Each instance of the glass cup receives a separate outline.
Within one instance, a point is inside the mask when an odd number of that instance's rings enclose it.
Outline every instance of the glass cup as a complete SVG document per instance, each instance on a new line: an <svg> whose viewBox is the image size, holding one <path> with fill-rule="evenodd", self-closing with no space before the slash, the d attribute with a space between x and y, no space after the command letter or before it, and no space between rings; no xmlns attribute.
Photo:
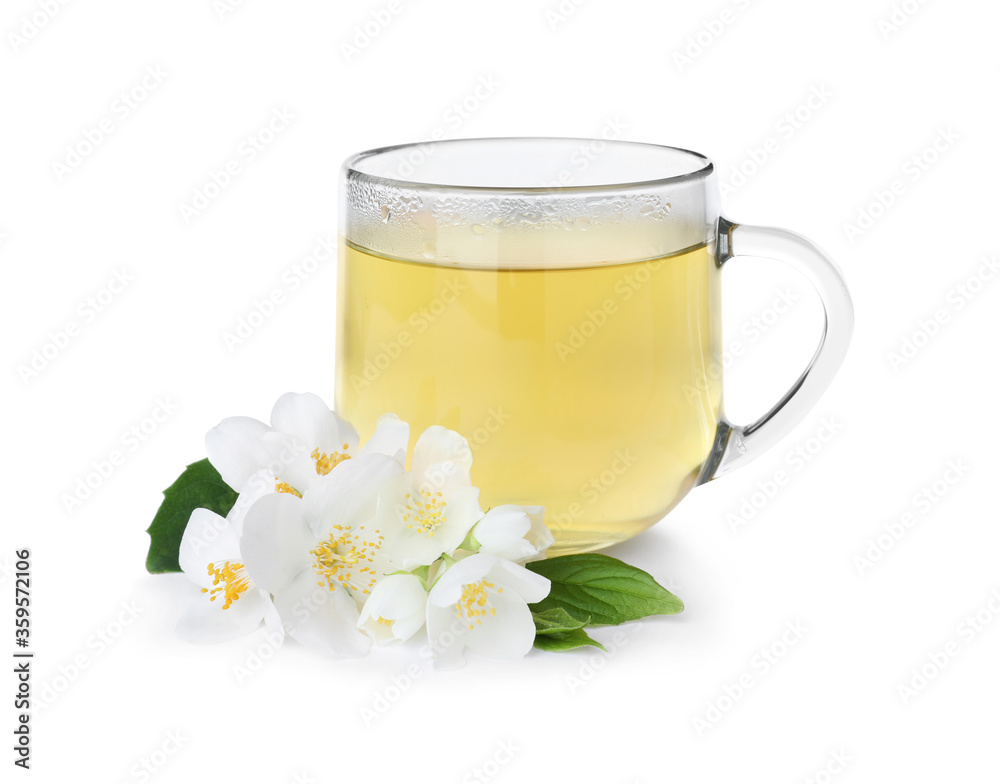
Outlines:
<svg viewBox="0 0 1000 784"><path fill-rule="evenodd" d="M720 198L711 160L694 152L654 144L562 138L499 138L440 141L383 148L352 155L342 167L336 406L368 438L380 414L395 411L417 433L434 424L462 432L474 453L473 483L480 488L483 509L505 503L543 505L556 541L550 554L588 551L623 541L662 519L692 488L752 460L781 439L819 399L846 355L853 324L853 307L838 267L810 241L788 231L735 224L720 215ZM816 287L826 312L825 328L814 357L790 390L758 421L741 427L726 420L723 410L720 285L721 270L737 256L769 257L796 265Z"/></svg>

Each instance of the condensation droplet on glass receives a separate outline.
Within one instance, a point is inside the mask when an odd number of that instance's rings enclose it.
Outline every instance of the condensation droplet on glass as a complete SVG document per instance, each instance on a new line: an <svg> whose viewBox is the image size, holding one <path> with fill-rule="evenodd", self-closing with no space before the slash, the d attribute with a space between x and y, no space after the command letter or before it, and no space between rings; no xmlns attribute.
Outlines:
<svg viewBox="0 0 1000 784"><path fill-rule="evenodd" d="M382 222L387 224L391 216L391 208L387 205L383 205L381 209L382 217Z"/></svg>
<svg viewBox="0 0 1000 784"><path fill-rule="evenodd" d="M472 229L474 233L478 235L482 235L485 233L485 229L482 225L477 223L472 225Z"/></svg>
<svg viewBox="0 0 1000 784"><path fill-rule="evenodd" d="M428 259L433 259L436 255L436 243L432 240L428 239L423 242L423 256Z"/></svg>

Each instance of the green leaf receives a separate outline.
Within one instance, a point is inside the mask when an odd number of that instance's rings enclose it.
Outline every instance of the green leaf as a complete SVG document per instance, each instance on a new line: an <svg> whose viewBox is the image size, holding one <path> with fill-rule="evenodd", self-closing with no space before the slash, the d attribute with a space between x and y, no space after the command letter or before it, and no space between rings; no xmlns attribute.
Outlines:
<svg viewBox="0 0 1000 784"><path fill-rule="evenodd" d="M533 612L532 615L536 629L536 635L549 635L563 633L581 629L589 623L589 617L583 620L576 619L561 607L554 607L542 612Z"/></svg>
<svg viewBox="0 0 1000 784"><path fill-rule="evenodd" d="M615 625L652 615L673 614L683 611L683 602L656 582L648 573L609 556L597 553L562 556L528 563L527 568L549 579L552 585L549 595L539 603L529 605L533 612L543 612L560 607L575 618L589 617L591 625Z"/></svg>
<svg viewBox="0 0 1000 784"><path fill-rule="evenodd" d="M571 631L554 634L537 635L533 646L545 651L556 652L569 650L587 646L595 647L606 651L603 645L589 636L583 629L579 628Z"/></svg>
<svg viewBox="0 0 1000 784"><path fill-rule="evenodd" d="M146 565L148 572L155 573L179 572L178 553L181 540L192 511L197 508L206 508L225 517L236 503L238 493L228 486L206 458L189 465L176 481L163 492L164 500L147 531L151 539Z"/></svg>

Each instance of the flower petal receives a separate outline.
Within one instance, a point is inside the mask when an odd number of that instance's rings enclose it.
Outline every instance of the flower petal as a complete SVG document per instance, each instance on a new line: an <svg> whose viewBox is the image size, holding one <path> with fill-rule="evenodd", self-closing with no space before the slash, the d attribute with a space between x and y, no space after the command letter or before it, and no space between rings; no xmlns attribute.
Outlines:
<svg viewBox="0 0 1000 784"><path fill-rule="evenodd" d="M517 563L523 563L544 557L544 552L554 541L551 533L544 523L544 508L536 506L525 507L510 504L494 507L476 524L473 535L480 544L479 552L486 552Z"/></svg>
<svg viewBox="0 0 1000 784"><path fill-rule="evenodd" d="M274 637L275 644L281 644L285 637L285 630L280 617L269 594L259 589L257 589L264 600L263 620L269 635Z"/></svg>
<svg viewBox="0 0 1000 784"><path fill-rule="evenodd" d="M355 454L358 443L358 435L353 426L330 409L320 397L312 393L290 393L283 394L276 402L271 412L271 425L276 430L296 437L312 449L317 449L327 454L335 452Z"/></svg>
<svg viewBox="0 0 1000 784"><path fill-rule="evenodd" d="M472 462L472 453L468 441L458 433L441 426L431 426L424 431L417 440L414 450L411 469L420 482L426 477L440 487L446 484L450 486L469 485Z"/></svg>
<svg viewBox="0 0 1000 784"><path fill-rule="evenodd" d="M464 651L464 625L456 619L452 606L444 607L436 606L428 602L426 620L429 647L433 653L435 670L453 670L461 667L465 664Z"/></svg>
<svg viewBox="0 0 1000 784"><path fill-rule="evenodd" d="M366 631L379 643L408 639L423 626L425 619L427 592L419 578L411 574L390 574L376 584L361 610L358 622L358 626ZM381 623L380 619L389 623Z"/></svg>
<svg viewBox="0 0 1000 784"><path fill-rule="evenodd" d="M485 552L514 561L536 554L536 551L525 538L533 523L524 507L511 504L505 504L490 509L483 518L476 523L473 535L480 544L480 552Z"/></svg>
<svg viewBox="0 0 1000 784"><path fill-rule="evenodd" d="M246 513L240 544L240 552L247 571L257 586L273 594L291 583L299 573L311 567L311 557L309 551L315 543L305 518L303 501L296 496L284 493L275 493L260 498Z"/></svg>
<svg viewBox="0 0 1000 784"><path fill-rule="evenodd" d="M409 436L409 425L393 413L388 413L379 417L374 434L358 451L358 457L372 452L384 454L394 458L403 466L405 465Z"/></svg>
<svg viewBox="0 0 1000 784"><path fill-rule="evenodd" d="M551 583L549 579L533 572L522 566L504 559L497 559L489 573L489 579L497 585L516 592L528 604L539 602L547 596L551 589Z"/></svg>
<svg viewBox="0 0 1000 784"><path fill-rule="evenodd" d="M263 457L260 441L261 437L271 429L265 424L253 418L239 416L224 419L206 434L205 443L208 459L220 474L223 480L232 488L239 491L252 474L262 466Z"/></svg>
<svg viewBox="0 0 1000 784"><path fill-rule="evenodd" d="M455 666L463 660L462 650L466 647L481 655L497 658L514 659L522 657L532 647L535 630L528 603L538 601L549 593L550 584L548 580L518 565L485 553L478 553L456 562L439 579L430 591L427 614L428 633L435 656L435 666ZM464 587L484 580L492 584L488 587L481 585L489 610L487 614L456 618L454 606L461 601Z"/></svg>
<svg viewBox="0 0 1000 784"><path fill-rule="evenodd" d="M533 644L536 630L528 604L520 597L510 592L498 593L491 589L488 593L488 602L495 614L488 614L481 618L481 623L472 624L473 628L467 631L463 638L464 645L477 654L491 658L506 659L520 659L530 650Z"/></svg>
<svg viewBox="0 0 1000 784"><path fill-rule="evenodd" d="M211 587L214 579L208 572L208 565L223 561L238 561L240 556L239 537L229 521L208 509L198 508L193 510L181 539L178 555L179 564L184 574L201 587Z"/></svg>
<svg viewBox="0 0 1000 784"><path fill-rule="evenodd" d="M276 478L270 470L265 468L254 472L245 483L233 507L227 516L229 522L233 530L238 536L242 534L243 522L247 513L254 503L262 497L276 492Z"/></svg>
<svg viewBox="0 0 1000 784"><path fill-rule="evenodd" d="M303 496L305 513L314 537L323 539L334 525L355 527L375 518L379 490L386 483L402 473L402 466L394 459L378 452L349 459L338 465L336 470L316 481Z"/></svg>
<svg viewBox="0 0 1000 784"><path fill-rule="evenodd" d="M490 571L496 567L500 559L488 554L478 553L458 561L451 566L440 576L432 587L429 596L429 603L439 607L449 607L459 601L462 591L463 585L475 582L485 577Z"/></svg>
<svg viewBox="0 0 1000 784"><path fill-rule="evenodd" d="M554 543L554 536L544 521L544 506L524 506L525 510L528 514L531 521L531 528L526 538L536 551L533 555L522 561L522 563L545 558L545 553Z"/></svg>
<svg viewBox="0 0 1000 784"><path fill-rule="evenodd" d="M314 447L308 447L305 442L295 436L275 431L271 431L261 438L261 444L265 455L264 464L279 480L288 484L302 494L322 475L317 469L317 461L310 456Z"/></svg>
<svg viewBox="0 0 1000 784"><path fill-rule="evenodd" d="M479 490L470 486L448 493L436 492L430 496L423 496L413 483L414 475L409 472L385 483L380 492L376 522L384 538L380 555L392 569L411 570L419 566L430 565L444 553L451 555L461 544L468 533L483 514L478 502Z"/></svg>
<svg viewBox="0 0 1000 784"><path fill-rule="evenodd" d="M401 641L405 641L409 639L421 629L425 625L426 603L426 592L424 592L423 601L419 613L413 614L397 619L392 626L396 639Z"/></svg>
<svg viewBox="0 0 1000 784"><path fill-rule="evenodd" d="M245 635L258 628L264 615L264 599L258 591L249 590L244 593L225 610L219 601L211 602L206 594L200 594L192 603L185 614L180 618L176 628L176 635L181 639L188 642L210 644L228 641Z"/></svg>
<svg viewBox="0 0 1000 784"><path fill-rule="evenodd" d="M301 573L296 579L275 595L275 606L282 619L287 633L304 645L330 657L341 658L364 656L370 649L371 639L357 628L358 615L357 604L343 587L331 591L318 585L315 573L310 569Z"/></svg>
<svg viewBox="0 0 1000 784"><path fill-rule="evenodd" d="M531 520L525 507L512 504L505 504L491 508L477 526L477 540L480 532L499 535L505 538L523 538L531 528Z"/></svg>
<svg viewBox="0 0 1000 784"><path fill-rule="evenodd" d="M444 521L435 528L431 549L437 549L435 556L429 562L421 559L413 567L404 567L408 569L421 565L430 564L442 553L451 554L458 548L476 523L483 517L483 512L479 504L479 487L464 487L445 496Z"/></svg>

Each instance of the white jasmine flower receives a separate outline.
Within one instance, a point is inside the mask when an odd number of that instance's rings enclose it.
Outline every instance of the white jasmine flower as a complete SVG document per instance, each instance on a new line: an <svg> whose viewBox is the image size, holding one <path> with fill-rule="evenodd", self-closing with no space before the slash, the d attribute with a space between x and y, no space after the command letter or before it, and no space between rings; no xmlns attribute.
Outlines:
<svg viewBox="0 0 1000 784"><path fill-rule="evenodd" d="M301 643L334 657L358 656L367 653L372 640L358 629L359 607L388 569L380 552L384 537L375 521L378 489L403 471L395 458L373 452L349 460L311 484L301 498L289 493L276 493L260 498L248 511L240 544L246 568L259 586L274 595L274 604L287 632Z"/></svg>
<svg viewBox="0 0 1000 784"><path fill-rule="evenodd" d="M459 434L440 426L432 426L422 433L415 446L410 470L387 483L380 494L378 513L378 525L388 539L384 554L394 568L409 571L417 567L431 564L444 553L450 554L461 544L472 527L483 515L478 501L479 489L472 486L470 476L472 456L467 440Z"/></svg>
<svg viewBox="0 0 1000 784"><path fill-rule="evenodd" d="M486 553L476 553L454 563L438 579L429 592L426 623L436 666L450 668L463 665L465 647L482 656L503 659L520 659L533 647L535 628L528 604L540 601L549 593L551 581L516 564Z"/></svg>
<svg viewBox="0 0 1000 784"><path fill-rule="evenodd" d="M380 645L396 640L407 640L423 627L426 613L427 591L420 579L412 574L389 574L376 584L360 612L358 627L366 631Z"/></svg>
<svg viewBox="0 0 1000 784"><path fill-rule="evenodd" d="M182 571L201 588L201 592L177 624L177 635L186 641L210 643L230 640L255 630L263 619L271 631L283 638L283 631L269 594L257 587L247 572L240 551L240 537L246 512L262 495L272 491L260 481L261 476L253 476L246 484L249 489L238 497L236 504L225 518L207 509L195 509L190 516L180 544L178 558Z"/></svg>
<svg viewBox="0 0 1000 784"><path fill-rule="evenodd" d="M523 563L544 558L544 551L555 542L552 534L544 522L544 508L537 506L522 506L507 504L491 508L487 513L474 527L472 535L479 544L479 552L488 553L518 563Z"/></svg>
<svg viewBox="0 0 1000 784"><path fill-rule="evenodd" d="M232 417L225 419L205 436L209 460L230 487L241 490L252 474L265 467L275 476L275 487L278 491L300 495L319 479L349 458L369 453L379 453L391 456L402 465L405 459L410 427L393 414L382 415L371 439L359 449L359 437L354 427L329 408L317 395L310 393L286 393L277 400L271 412L271 426L250 417Z"/></svg>

